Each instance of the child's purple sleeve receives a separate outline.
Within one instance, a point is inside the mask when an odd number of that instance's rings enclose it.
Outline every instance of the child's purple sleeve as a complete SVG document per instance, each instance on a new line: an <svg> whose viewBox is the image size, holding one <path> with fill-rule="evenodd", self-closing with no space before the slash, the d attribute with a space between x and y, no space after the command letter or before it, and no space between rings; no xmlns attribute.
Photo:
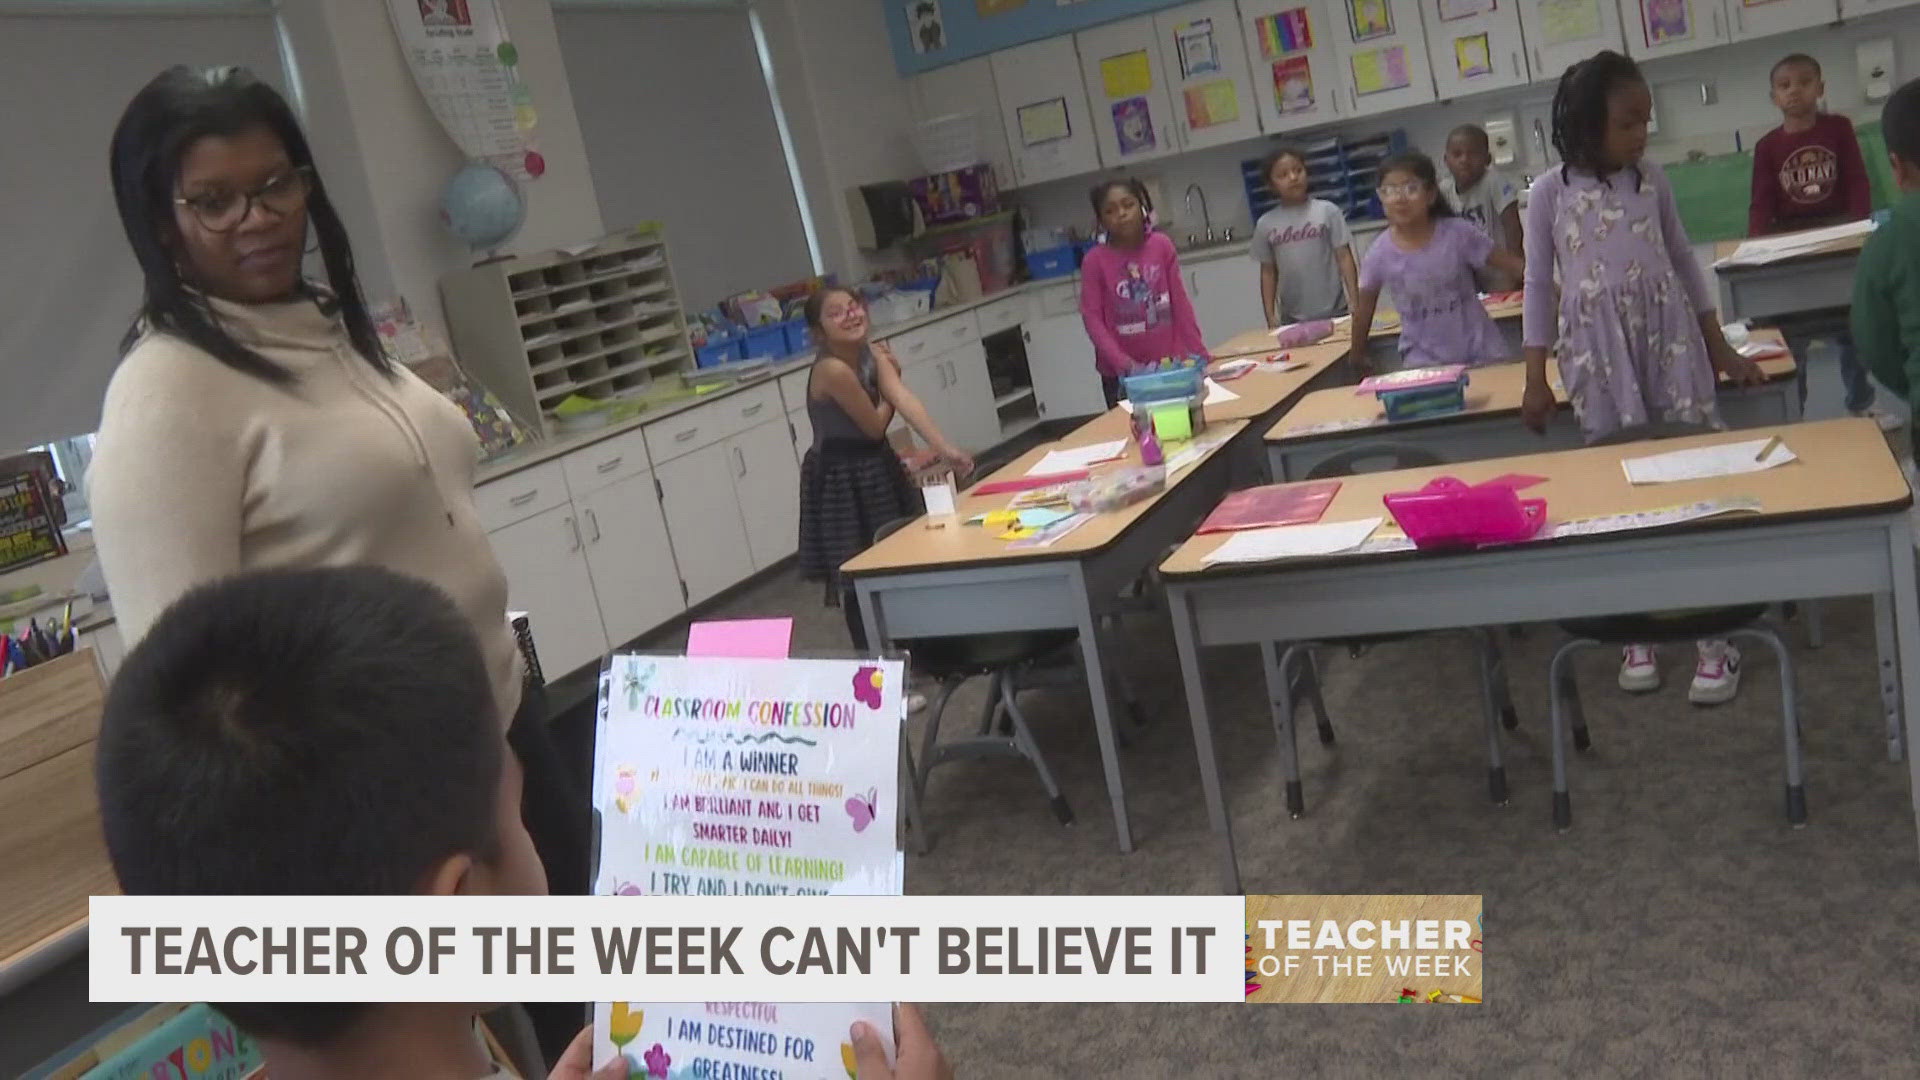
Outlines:
<svg viewBox="0 0 1920 1080"><path fill-rule="evenodd" d="M1557 299L1554 278L1554 239L1553 232L1554 206L1558 193L1557 172L1549 171L1534 182L1529 195L1524 232L1525 266L1523 309L1523 346L1530 348L1551 348L1556 342L1558 331L1556 312Z"/></svg>

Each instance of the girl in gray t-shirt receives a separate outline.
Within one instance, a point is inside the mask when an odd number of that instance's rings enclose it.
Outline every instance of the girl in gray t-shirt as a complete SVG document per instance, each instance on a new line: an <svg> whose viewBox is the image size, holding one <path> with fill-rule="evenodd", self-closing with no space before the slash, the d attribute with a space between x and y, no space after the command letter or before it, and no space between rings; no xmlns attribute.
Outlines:
<svg viewBox="0 0 1920 1080"><path fill-rule="evenodd" d="M1249 252L1261 266L1261 302L1269 327L1303 321L1329 318L1348 312L1350 298L1357 293L1357 270L1347 225L1341 210L1332 203L1309 196L1306 163L1301 150L1283 147L1267 159L1263 173L1270 189L1281 201L1257 220Z"/></svg>

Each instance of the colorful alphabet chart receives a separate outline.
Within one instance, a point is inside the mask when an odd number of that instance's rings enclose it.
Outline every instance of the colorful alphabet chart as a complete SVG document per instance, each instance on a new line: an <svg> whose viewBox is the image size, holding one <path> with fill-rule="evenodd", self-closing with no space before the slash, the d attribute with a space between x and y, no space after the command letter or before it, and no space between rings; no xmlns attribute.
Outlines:
<svg viewBox="0 0 1920 1080"><path fill-rule="evenodd" d="M900 729L904 714L904 664L896 660L764 659L614 655L602 671L593 799L600 827L596 893L643 898L650 895L900 895L904 862L897 846ZM721 1075L780 1075L792 1079L845 1077L852 1069L848 1030L854 1019L866 1019L890 1042L890 1004L805 1005L762 1003L645 1004L620 1002L596 1006L596 1064L624 1055L631 1076L662 1080ZM793 962L806 963L805 942L795 942Z"/></svg>

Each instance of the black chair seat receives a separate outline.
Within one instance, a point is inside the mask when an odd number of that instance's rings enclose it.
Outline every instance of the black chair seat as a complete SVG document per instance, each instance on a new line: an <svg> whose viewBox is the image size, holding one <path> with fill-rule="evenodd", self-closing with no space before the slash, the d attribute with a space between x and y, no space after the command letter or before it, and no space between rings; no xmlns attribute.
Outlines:
<svg viewBox="0 0 1920 1080"><path fill-rule="evenodd" d="M1559 624L1568 634L1604 643L1626 645L1719 638L1752 623L1766 613L1766 603L1695 609L1653 613L1640 613L1565 620Z"/></svg>
<svg viewBox="0 0 1920 1080"><path fill-rule="evenodd" d="M936 680L988 674L996 670L1038 660L1076 641L1078 632L1069 628L1025 631L1010 631L976 635L927 637L896 642L910 654L913 669Z"/></svg>

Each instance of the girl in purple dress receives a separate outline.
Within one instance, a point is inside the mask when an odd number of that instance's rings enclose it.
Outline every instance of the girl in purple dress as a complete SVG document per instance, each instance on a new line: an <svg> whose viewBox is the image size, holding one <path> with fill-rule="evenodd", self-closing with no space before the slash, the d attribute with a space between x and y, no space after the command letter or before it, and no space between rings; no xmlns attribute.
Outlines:
<svg viewBox="0 0 1920 1080"><path fill-rule="evenodd" d="M1553 141L1565 164L1540 176L1530 188L1525 232L1526 264L1523 328L1527 377L1522 416L1529 427L1542 432L1556 405L1545 371L1549 350L1557 350L1560 375L1588 442L1624 428L1662 421L1720 426L1716 397L1718 375L1742 386L1760 382L1760 371L1725 342L1705 280L1694 259L1669 185L1660 168L1643 160L1652 109L1650 90L1632 59L1605 51L1566 70L1552 103ZM1739 655L1726 641L1706 641L1699 644L1699 658L1689 696L1697 705L1729 701L1738 687ZM1658 688L1660 675L1651 646L1628 646L1618 681L1624 690L1644 692Z"/></svg>
<svg viewBox="0 0 1920 1080"><path fill-rule="evenodd" d="M1509 347L1479 299L1474 273L1489 266L1517 278L1523 273L1523 259L1497 246L1482 229L1459 217L1440 193L1433 162L1423 154L1409 153L1390 158L1380 166L1378 193L1390 228L1369 247L1358 274L1358 296L1353 309L1351 358L1357 372L1368 370L1368 345L1374 313L1383 287L1389 291L1403 321L1398 344L1402 368L1482 363L1510 358Z"/></svg>

